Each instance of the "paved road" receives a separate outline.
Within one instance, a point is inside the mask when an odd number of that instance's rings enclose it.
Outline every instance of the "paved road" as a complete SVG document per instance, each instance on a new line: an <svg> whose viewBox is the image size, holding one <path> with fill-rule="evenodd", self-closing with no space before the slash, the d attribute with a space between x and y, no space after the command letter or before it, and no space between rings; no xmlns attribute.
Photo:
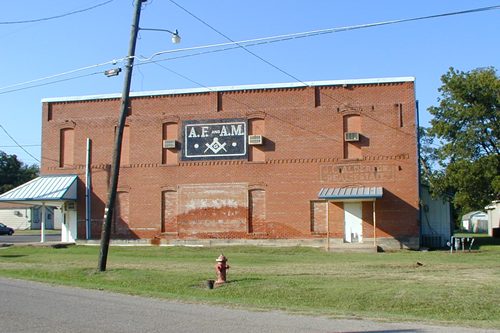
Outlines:
<svg viewBox="0 0 500 333"><path fill-rule="evenodd" d="M15 234L11 236L5 235L0 235L0 244L24 243L35 243L40 242L41 238L40 233L36 233L29 235L22 235L14 233ZM60 242L61 238L61 234L45 234L45 242Z"/></svg>
<svg viewBox="0 0 500 333"><path fill-rule="evenodd" d="M362 320L336 320L315 317L290 315L279 312L252 312L205 305L189 304L116 294L106 292L48 285L39 283L0 278L0 332L13 333L70 332L74 333L101 332L111 333L146 332L150 333L161 332L205 332L209 333L260 332L284 332L288 333L303 332L364 332L419 333L436 332L447 333L500 332L491 330L479 330L449 327L426 326L409 323L380 323Z"/></svg>

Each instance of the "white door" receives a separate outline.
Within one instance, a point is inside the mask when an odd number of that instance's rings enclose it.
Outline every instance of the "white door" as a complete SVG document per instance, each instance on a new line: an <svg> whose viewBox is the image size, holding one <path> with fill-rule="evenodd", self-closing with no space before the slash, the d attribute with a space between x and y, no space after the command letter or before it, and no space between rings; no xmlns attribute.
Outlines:
<svg viewBox="0 0 500 333"><path fill-rule="evenodd" d="M362 242L362 202L344 202L344 210L345 232L345 241L349 243L353 243Z"/></svg>
<svg viewBox="0 0 500 333"><path fill-rule="evenodd" d="M76 211L69 210L71 211L64 210L62 213L61 237L62 242L74 243L76 238L77 233L76 212Z"/></svg>

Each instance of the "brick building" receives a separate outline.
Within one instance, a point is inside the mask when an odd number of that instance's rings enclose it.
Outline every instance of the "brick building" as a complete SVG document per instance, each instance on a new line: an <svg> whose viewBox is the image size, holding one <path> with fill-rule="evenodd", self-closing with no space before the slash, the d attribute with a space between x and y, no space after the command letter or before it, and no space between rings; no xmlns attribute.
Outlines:
<svg viewBox="0 0 500 333"><path fill-rule="evenodd" d="M325 245L334 247L350 247L358 243L389 247L419 247L419 210L417 124L414 78L404 78L309 82L307 86L296 83L141 92L131 94L131 104L124 132L120 176L112 239L149 239L160 243L225 242ZM76 222L74 239L86 239L85 171L87 138L91 140L90 163L92 176L90 238L99 239L103 219L114 139L120 104L120 94L75 97L49 98L43 100L41 173L45 175L75 174L79 176Z"/></svg>

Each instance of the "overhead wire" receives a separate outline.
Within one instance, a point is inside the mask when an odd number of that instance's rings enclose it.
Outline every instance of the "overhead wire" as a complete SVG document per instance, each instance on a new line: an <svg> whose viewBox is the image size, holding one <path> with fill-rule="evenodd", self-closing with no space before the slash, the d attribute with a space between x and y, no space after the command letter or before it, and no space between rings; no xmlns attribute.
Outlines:
<svg viewBox="0 0 500 333"><path fill-rule="evenodd" d="M80 13L92 10L99 7L103 6L109 3L115 1L113 0L110 0L103 2L93 6L79 10L77 10L70 12L54 16L42 18L26 20L16 21L0 21L0 25L6 25L21 24L32 23L51 20L61 18Z"/></svg>
<svg viewBox="0 0 500 333"><path fill-rule="evenodd" d="M168 0L172 3L200 22L218 34L237 45L249 54L263 62L295 80L305 84L302 80L284 70L250 50L240 43L236 42L225 34L220 31L182 6L173 0Z"/></svg>
<svg viewBox="0 0 500 333"><path fill-rule="evenodd" d="M33 158L33 159L39 163L40 163L40 160L34 156L29 152L21 145L17 142L11 134L0 124L0 127L4 132L16 145L18 147L23 150L26 154Z"/></svg>
<svg viewBox="0 0 500 333"><path fill-rule="evenodd" d="M152 59L158 56L166 54L214 48L218 48L226 46L234 46L221 49L213 50L178 56L160 60L158 61L164 61L197 56L210 53L221 52L239 48L261 45L291 40L301 38L306 38L326 34L373 27L427 19L485 11L500 9L500 5L468 10L406 19L388 21L366 24L333 28L281 35L237 41L199 46L177 49L160 51L155 53L148 57L140 56L133 56L140 63L136 63L135 66L151 63L154 63ZM28 84L70 74L88 69L106 65L113 64L127 60L129 57L122 57L122 58L110 60L102 63L83 67L57 74L7 86L0 87L0 91L14 87Z"/></svg>
<svg viewBox="0 0 500 333"><path fill-rule="evenodd" d="M374 23L351 26L346 27L320 30L310 32L287 35L290 37L296 37L314 34L318 34L338 32L358 29L379 26L392 24L406 22L435 18L456 15L479 12L489 10L499 9L500 6L488 6L490 7L485 7L455 12L431 15L427 16L405 19L394 20ZM236 42L226 35L190 11L173 0L168 0L173 4L215 32L244 50L251 55L270 66L296 81L310 87L310 85L302 80L260 56L243 45L243 42ZM336 101L341 102L332 96L325 94L320 91L320 95Z"/></svg>
<svg viewBox="0 0 500 333"><path fill-rule="evenodd" d="M373 23L356 25L310 31L265 37L232 42L221 43L198 47L193 47L182 50L192 50L201 48L218 47L233 45L239 45L236 47L241 47L241 45L250 46L245 44L251 43L251 46L260 45L296 39L305 38L326 34L369 28L380 26L396 24L414 21L436 18L448 16L459 15L485 11L496 10L500 9L500 5L492 6L461 11L445 13L433 15L402 19L378 22ZM177 52L181 50L165 50L157 52L146 58L144 57L140 57L136 60L143 61L147 61L157 56L164 54Z"/></svg>
<svg viewBox="0 0 500 333"><path fill-rule="evenodd" d="M79 79L85 77L87 77L103 73L103 71L98 71L100 72L95 72L78 76L62 79L53 81L25 87L13 89L6 91L0 92L0 95L29 89L37 87L45 86L50 85L57 83Z"/></svg>
<svg viewBox="0 0 500 333"><path fill-rule="evenodd" d="M122 61L126 59L126 56L125 58L117 59L112 60L97 64L87 66L75 69L60 73L47 76L40 78L22 82L2 87L0 87L0 90L3 90L15 87L29 84L42 81L51 79L67 75L86 70L111 64L115 64ZM3 93L1 92L0 92L1 95ZM14 90L12 91L16 91L18 90Z"/></svg>
<svg viewBox="0 0 500 333"><path fill-rule="evenodd" d="M25 145L20 145L23 147L41 147L41 144L23 144ZM17 145L11 146L13 145L0 145L0 148L16 148L18 147Z"/></svg>

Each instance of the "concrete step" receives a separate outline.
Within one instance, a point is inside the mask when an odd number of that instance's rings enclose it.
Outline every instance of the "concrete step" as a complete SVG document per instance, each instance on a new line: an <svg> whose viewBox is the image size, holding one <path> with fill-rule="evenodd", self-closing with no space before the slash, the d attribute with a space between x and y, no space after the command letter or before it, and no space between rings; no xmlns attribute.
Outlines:
<svg viewBox="0 0 500 333"><path fill-rule="evenodd" d="M329 252L345 252L366 253L376 253L377 251L377 247L372 243L343 243L339 244L338 243L334 244L330 244L329 248Z"/></svg>

